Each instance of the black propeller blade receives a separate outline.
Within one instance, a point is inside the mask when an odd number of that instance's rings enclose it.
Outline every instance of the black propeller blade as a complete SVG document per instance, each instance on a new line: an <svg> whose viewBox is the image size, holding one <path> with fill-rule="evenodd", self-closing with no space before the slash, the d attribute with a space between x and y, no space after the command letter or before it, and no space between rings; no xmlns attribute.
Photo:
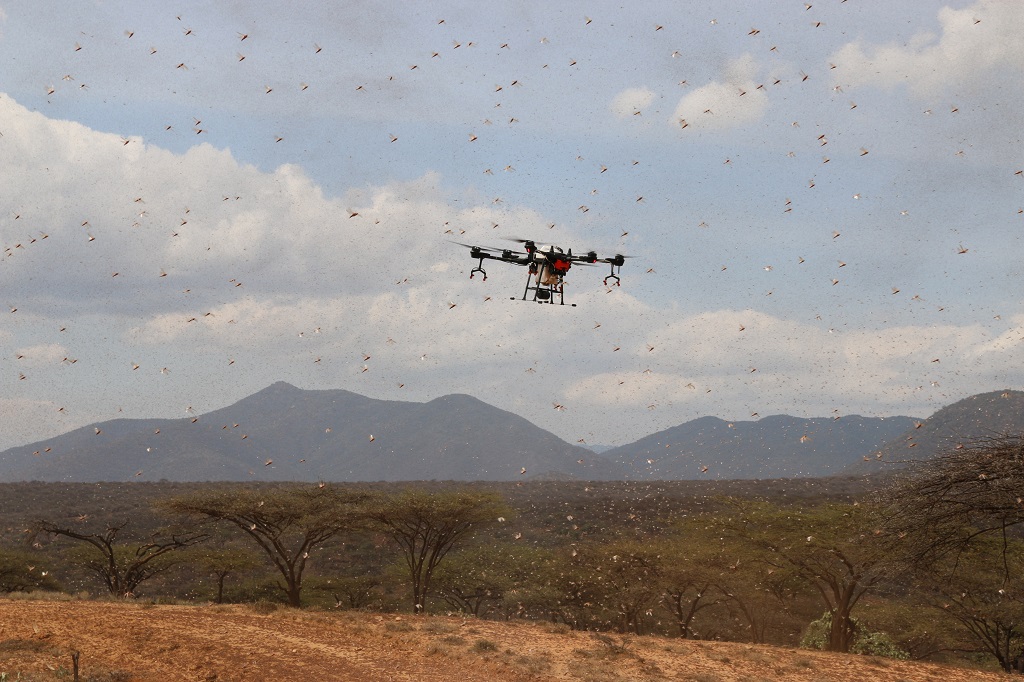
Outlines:
<svg viewBox="0 0 1024 682"><path fill-rule="evenodd" d="M452 243L468 248L473 252L489 252L499 254L504 258L509 258L515 256L525 256L525 253L512 251L507 249L501 249L490 247L484 247L457 242L452 241Z"/></svg>

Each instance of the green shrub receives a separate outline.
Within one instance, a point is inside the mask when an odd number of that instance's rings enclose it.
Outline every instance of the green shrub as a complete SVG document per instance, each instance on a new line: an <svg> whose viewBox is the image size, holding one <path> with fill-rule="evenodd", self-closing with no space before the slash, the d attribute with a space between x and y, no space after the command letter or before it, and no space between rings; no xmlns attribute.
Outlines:
<svg viewBox="0 0 1024 682"><path fill-rule="evenodd" d="M906 660L910 658L909 653L902 649L885 632L873 632L865 630L856 619L851 619L854 625L855 631L854 638L849 652L861 655L869 655L902 660ZM822 617L810 623L805 631L800 643L801 648L826 650L832 623L832 614L827 612Z"/></svg>

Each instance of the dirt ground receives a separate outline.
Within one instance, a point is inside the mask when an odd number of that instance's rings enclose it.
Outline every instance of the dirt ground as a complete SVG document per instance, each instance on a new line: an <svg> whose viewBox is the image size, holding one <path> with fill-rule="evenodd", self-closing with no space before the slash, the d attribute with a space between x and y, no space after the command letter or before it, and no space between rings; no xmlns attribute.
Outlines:
<svg viewBox="0 0 1024 682"><path fill-rule="evenodd" d="M361 613L255 609L247 606L181 606L89 601L37 601L0 599L0 679L26 681L72 679L72 652L80 651L80 679L85 682L306 680L371 681L411 680L468 682L502 680L581 680L605 682L676 680L699 682L751 682L760 680L898 682L979 682L1011 679L1004 675L928 664L742 644L599 635L538 623L506 623L450 617Z"/></svg>

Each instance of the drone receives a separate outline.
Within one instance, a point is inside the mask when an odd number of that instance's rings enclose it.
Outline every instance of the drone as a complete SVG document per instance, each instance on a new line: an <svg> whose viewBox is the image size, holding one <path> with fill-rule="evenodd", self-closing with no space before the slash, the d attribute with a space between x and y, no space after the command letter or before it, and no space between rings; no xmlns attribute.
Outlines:
<svg viewBox="0 0 1024 682"><path fill-rule="evenodd" d="M610 265L610 274L603 279L605 286L620 286L619 270L628 257L618 253L612 257L600 258L594 250L582 255L574 255L571 249L565 250L555 245L539 248L534 240L512 239L522 244L524 252L465 244L458 244L470 249L470 257L478 260L478 264L470 272L471 280L479 272L486 282L487 274L483 266L484 261L490 259L527 267L528 273L522 300L526 301L533 291L532 302L565 305L564 294L564 278L574 263L589 265L605 263Z"/></svg>

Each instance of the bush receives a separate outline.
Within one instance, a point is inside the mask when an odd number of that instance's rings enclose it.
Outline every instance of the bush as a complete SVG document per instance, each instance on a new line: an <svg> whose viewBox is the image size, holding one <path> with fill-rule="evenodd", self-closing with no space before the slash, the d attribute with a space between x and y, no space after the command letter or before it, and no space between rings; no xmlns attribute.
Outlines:
<svg viewBox="0 0 1024 682"><path fill-rule="evenodd" d="M886 633L866 631L856 619L852 619L856 632L849 652L862 655L870 655L901 660L906 660L910 658L909 653L899 647ZM824 650L827 648L832 621L831 613L826 612L822 617L810 623L805 631L800 643L801 648Z"/></svg>
<svg viewBox="0 0 1024 682"><path fill-rule="evenodd" d="M38 555L23 551L0 549L0 593L27 592L35 590L48 591L58 591L60 586L48 572L36 567L37 562L41 559Z"/></svg>
<svg viewBox="0 0 1024 682"><path fill-rule="evenodd" d="M498 650L498 646L495 642L485 639L481 639L476 642L473 649L478 652L490 652Z"/></svg>

